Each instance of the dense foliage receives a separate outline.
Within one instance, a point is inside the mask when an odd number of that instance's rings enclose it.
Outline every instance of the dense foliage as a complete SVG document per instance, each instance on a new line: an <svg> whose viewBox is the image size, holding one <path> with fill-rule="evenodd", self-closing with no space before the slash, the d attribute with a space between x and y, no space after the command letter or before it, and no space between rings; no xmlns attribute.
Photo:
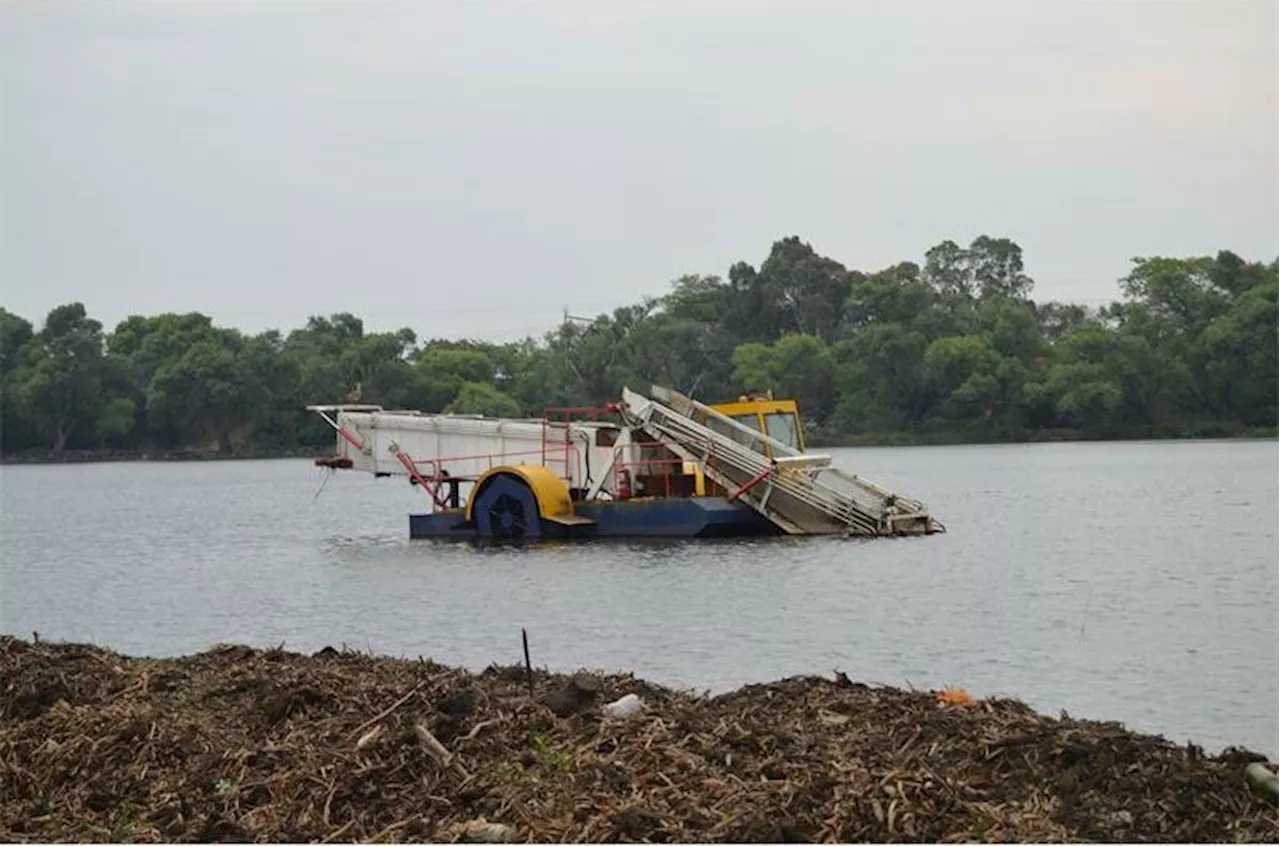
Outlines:
<svg viewBox="0 0 1280 846"><path fill-rule="evenodd" d="M271 452L328 444L333 434L302 406L352 397L390 407L499 415L540 415L544 406L594 404L617 398L622 385L663 384L710 401L732 398L748 387L797 397L810 424L829 440L1003 440L1071 434L1098 437L1228 434L1277 425L1277 263L1251 263L1226 250L1215 257L1137 259L1120 283L1122 299L1102 309L1033 300L1020 246L1007 239L982 236L965 248L949 240L927 251L922 264L904 262L869 274L848 269L794 237L778 241L759 268L738 262L727 277L685 276L668 293L590 320L568 320L542 339L503 344L458 340L419 341L411 329L367 334L360 319L347 313L309 319L301 329L248 336L195 313L128 317L109 333L76 302L53 309L38 330L27 320L0 308L0 435L4 452L72 449L138 451L208 448L228 452Z"/></svg>

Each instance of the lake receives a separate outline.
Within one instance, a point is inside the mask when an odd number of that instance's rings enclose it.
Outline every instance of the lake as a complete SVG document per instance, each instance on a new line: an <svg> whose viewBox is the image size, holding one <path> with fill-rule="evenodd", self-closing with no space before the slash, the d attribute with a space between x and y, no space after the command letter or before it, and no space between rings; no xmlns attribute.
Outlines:
<svg viewBox="0 0 1280 846"><path fill-rule="evenodd" d="M520 628L528 628L534 663L556 669L627 669L653 682L714 692L795 674L843 671L856 680L917 688L961 685L976 695L1014 696L1047 713L1120 721L1133 728L1216 749L1238 744L1277 758L1278 449L1276 441L1201 441L834 449L835 463L928 504L949 532L928 538L860 540L818 538L546 545L520 549L479 549L467 543L408 540L407 514L425 501L405 480L321 471L306 460L0 467L0 631L25 637L91 642L134 655L174 656L229 642L312 651L330 644L473 667L521 661Z"/></svg>

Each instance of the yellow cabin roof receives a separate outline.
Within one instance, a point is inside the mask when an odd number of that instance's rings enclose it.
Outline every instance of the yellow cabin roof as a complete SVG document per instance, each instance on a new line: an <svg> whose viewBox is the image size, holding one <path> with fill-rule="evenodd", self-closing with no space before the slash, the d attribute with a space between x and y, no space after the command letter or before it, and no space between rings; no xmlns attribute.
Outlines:
<svg viewBox="0 0 1280 846"><path fill-rule="evenodd" d="M743 422L742 418L747 417L754 418L754 428L765 434L770 433L766 419L772 415L783 414L791 416L794 421L794 437L796 442L794 446L803 452L806 448L803 429L797 403L794 399L750 398L744 396L734 402L707 404L715 411Z"/></svg>
<svg viewBox="0 0 1280 846"><path fill-rule="evenodd" d="M754 400L741 400L733 402L709 404L710 407L719 412L728 416L733 416L743 414L767 414L780 412L798 414L798 406L794 400L758 399Z"/></svg>

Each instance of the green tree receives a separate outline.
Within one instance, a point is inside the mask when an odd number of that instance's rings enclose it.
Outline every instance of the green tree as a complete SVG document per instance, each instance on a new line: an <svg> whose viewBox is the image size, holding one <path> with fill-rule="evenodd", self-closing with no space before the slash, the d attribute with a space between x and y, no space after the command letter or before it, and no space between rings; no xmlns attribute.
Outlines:
<svg viewBox="0 0 1280 846"><path fill-rule="evenodd" d="M926 251L923 272L923 279L942 299L954 302L967 302L974 298L976 291L975 282L968 252L959 246L953 241L948 239Z"/></svg>
<svg viewBox="0 0 1280 846"><path fill-rule="evenodd" d="M938 409L945 419L957 422L972 421L985 428L992 424L1002 402L1010 374L1002 365L1002 359L988 337L980 334L942 338L931 343L924 353L923 366L926 384L938 403Z"/></svg>
<svg viewBox="0 0 1280 846"><path fill-rule="evenodd" d="M490 383L482 382L465 382L459 389L455 398L444 410L447 414L476 414L495 417L520 417L523 411L516 400L501 392Z"/></svg>
<svg viewBox="0 0 1280 846"><path fill-rule="evenodd" d="M246 445L253 427L265 418L270 396L259 375L250 370L241 356L245 344L238 332L222 329L217 336L203 339L185 351L180 358L162 365L157 371L148 390L147 405L153 433L168 444L212 444L222 452Z"/></svg>
<svg viewBox="0 0 1280 846"><path fill-rule="evenodd" d="M412 329L368 333L361 319L347 312L313 317L287 334L272 329L249 338L198 313L128 316L107 336L78 302L53 309L38 331L22 317L0 308L0 450L198 446L279 450L331 444L333 431L303 408L310 403L355 401L434 411L538 416L547 406L596 405L616 399L623 385L643 389L655 382L714 403L752 387L795 398L827 435L917 433L930 437L1021 438L1038 431L1072 427L1090 435L1140 435L1277 425L1277 296L1280 261L1254 262L1225 249L1209 256L1136 258L1120 280L1118 301L1096 311L1068 303L1034 303L1019 244L984 233L963 246L949 239L925 251L922 263L902 261L869 273L849 269L793 235L774 242L759 270L740 260L724 276L691 274L675 279L668 292L587 320L568 320L543 336L501 345L457 338L419 341Z"/></svg>
<svg viewBox="0 0 1280 846"><path fill-rule="evenodd" d="M1053 399L1055 411L1071 426L1099 433L1109 431L1115 427L1115 415L1123 400L1123 392L1120 386L1109 377L1103 365L1081 361L1055 364L1048 375L1046 391Z"/></svg>
<svg viewBox="0 0 1280 846"><path fill-rule="evenodd" d="M25 319L3 308L0 308L0 379L5 376L21 364L21 356L25 347L32 341L35 335L32 324Z"/></svg>
<svg viewBox="0 0 1280 846"><path fill-rule="evenodd" d="M97 430L102 442L109 444L119 444L134 430L136 408L134 402L130 398L117 396L108 401L100 414L97 424Z"/></svg>
<svg viewBox="0 0 1280 846"><path fill-rule="evenodd" d="M834 358L828 346L819 337L803 334L788 334L772 345L752 343L739 346L733 353L733 380L745 390L772 390L776 395L793 397L806 418L819 424L826 419L835 403L836 370Z"/></svg>
<svg viewBox="0 0 1280 846"><path fill-rule="evenodd" d="M0 451L12 452L32 445L38 436L27 402L26 384L30 377L29 357L31 344L35 336L32 324L25 319L0 307Z"/></svg>
<svg viewBox="0 0 1280 846"><path fill-rule="evenodd" d="M974 240L967 251L967 257L973 280L977 287L979 296L984 299L996 297L1001 298L1018 299L1026 297L1034 286L1032 280L1025 274L1021 247L1007 238L993 238L983 235Z"/></svg>
<svg viewBox="0 0 1280 846"><path fill-rule="evenodd" d="M104 342L101 323L89 318L81 302L56 307L48 314L44 326L28 345L30 370L21 388L23 395L21 403L30 413L36 428L51 445L55 453L62 453L74 435L94 434L98 417L106 402L103 386L104 366ZM91 439L81 439L87 446L97 446Z"/></svg>
<svg viewBox="0 0 1280 846"><path fill-rule="evenodd" d="M924 334L898 322L880 322L865 328L837 345L834 353L837 366L837 405L833 415L832 428L839 432L853 433L898 431L917 428L925 421L934 401L924 376L923 360L928 341Z"/></svg>
<svg viewBox="0 0 1280 846"><path fill-rule="evenodd" d="M840 263L817 254L809 244L792 235L775 243L759 271L758 282L763 289L772 319L768 325L769 338L778 338L786 334L809 335L825 341L831 340L840 324L844 304L850 290L850 274Z"/></svg>
<svg viewBox="0 0 1280 846"><path fill-rule="evenodd" d="M1258 284L1241 294L1223 315L1213 320L1204 330L1200 351L1209 394L1215 407L1234 419L1251 426L1275 426L1277 422L1277 346L1277 322L1280 317L1277 306L1278 284L1272 281Z"/></svg>
<svg viewBox="0 0 1280 846"><path fill-rule="evenodd" d="M1134 259L1130 273L1121 280L1121 288L1130 299L1146 307L1156 319L1166 322L1171 329L1191 334L1197 333L1229 309L1230 295L1214 283L1215 262L1210 258L1179 259L1156 257Z"/></svg>
<svg viewBox="0 0 1280 846"><path fill-rule="evenodd" d="M671 387L690 396L716 396L726 392L731 372L731 341L716 323L704 323L659 312L648 316L628 334L624 354L626 370L636 381L633 387L647 389L650 384L658 384Z"/></svg>
<svg viewBox="0 0 1280 846"><path fill-rule="evenodd" d="M1086 323L1097 320L1083 305L1050 301L1050 302L1032 305L1041 334L1048 342L1053 343L1080 328Z"/></svg>
<svg viewBox="0 0 1280 846"><path fill-rule="evenodd" d="M919 267L913 263L904 262L866 276L861 276L853 280L844 308L844 325L847 332L855 332L863 327L880 323L896 323L908 326L918 326L928 332L935 323L933 309L938 296L921 277Z"/></svg>
<svg viewBox="0 0 1280 846"><path fill-rule="evenodd" d="M459 346L446 342L429 342L422 349L413 365L413 380L409 393L416 406L428 411L439 411L449 406L458 395L464 384L471 383L493 384L497 375L495 361L486 351L468 346Z"/></svg>

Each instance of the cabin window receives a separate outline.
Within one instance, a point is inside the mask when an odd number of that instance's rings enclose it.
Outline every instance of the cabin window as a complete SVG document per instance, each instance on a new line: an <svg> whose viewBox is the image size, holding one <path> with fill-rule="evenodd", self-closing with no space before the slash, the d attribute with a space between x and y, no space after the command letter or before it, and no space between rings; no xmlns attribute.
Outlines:
<svg viewBox="0 0 1280 846"><path fill-rule="evenodd" d="M778 412L765 415L767 434L772 438L785 444L794 449L799 449L798 427L795 415L788 412Z"/></svg>
<svg viewBox="0 0 1280 846"><path fill-rule="evenodd" d="M733 415L732 417L735 421L752 430L757 432L761 431L758 416L754 413ZM730 435L740 443L758 448L759 442L755 439L735 429Z"/></svg>

